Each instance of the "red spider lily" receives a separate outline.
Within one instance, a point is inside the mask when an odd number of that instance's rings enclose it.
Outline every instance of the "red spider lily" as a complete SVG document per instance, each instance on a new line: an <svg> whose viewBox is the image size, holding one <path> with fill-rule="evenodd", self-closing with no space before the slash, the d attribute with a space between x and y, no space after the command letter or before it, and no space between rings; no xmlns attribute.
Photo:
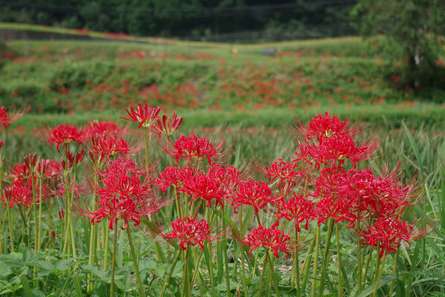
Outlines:
<svg viewBox="0 0 445 297"><path fill-rule="evenodd" d="M263 247L272 251L275 257L279 257L279 252L283 253L288 254L288 242L290 239L290 237L280 230L273 226L269 228L266 228L260 225L258 227L250 231L247 235L243 241L243 243L249 246L249 253L251 253L257 249Z"/></svg>
<svg viewBox="0 0 445 297"><path fill-rule="evenodd" d="M373 246L379 248L379 252L380 256L389 253L395 253L398 249L402 241L409 241L411 238L411 234L413 227L406 222L401 220L389 217L381 217L376 220L374 224L365 231L360 234L364 242L368 245Z"/></svg>
<svg viewBox="0 0 445 297"><path fill-rule="evenodd" d="M223 205L224 201L223 200L225 193L222 189L220 184L217 179L208 176L204 174L196 174L185 180L182 190L185 193L189 195L195 200L199 198L203 199L207 202L207 206L211 207L212 200L215 200L216 205Z"/></svg>
<svg viewBox="0 0 445 297"><path fill-rule="evenodd" d="M69 150L65 152L65 154L66 160L63 160L61 163L63 168L66 169L71 168L78 164L83 160L85 153L85 152L83 149L75 153L73 153L70 151Z"/></svg>
<svg viewBox="0 0 445 297"><path fill-rule="evenodd" d="M295 195L295 196L286 201L284 198L280 199L275 202L276 212L275 210L275 215L277 218L279 220L283 218L289 221L293 221L295 224L295 228L298 232L302 229L300 228L301 223L305 222L305 228L308 229L310 221L315 218L315 206L313 202L304 198L303 196L299 195Z"/></svg>
<svg viewBox="0 0 445 297"><path fill-rule="evenodd" d="M119 154L123 155L127 154L129 150L128 143L123 139L115 136L107 135L108 136L93 137L91 140L91 146L89 151L89 155L92 160L98 161L107 160L114 156Z"/></svg>
<svg viewBox="0 0 445 297"><path fill-rule="evenodd" d="M61 163L54 160L43 159L38 162L37 167L37 172L38 172L47 178L52 178L60 176L62 172L63 168Z"/></svg>
<svg viewBox="0 0 445 297"><path fill-rule="evenodd" d="M322 198L317 207L319 222L323 222L330 217L338 221L346 220L353 226L355 222L367 219L372 219L376 217L399 215L405 207L409 205L409 197L410 187L401 185L396 179L394 174L384 177L376 177L371 170L359 170L353 169L346 171L339 168L322 169L319 177L316 182L316 188L314 195Z"/></svg>
<svg viewBox="0 0 445 297"><path fill-rule="evenodd" d="M91 140L89 139L105 136L116 136L120 134L121 134L122 130L119 128L117 124L113 122L97 121L93 121L88 124L82 131L82 135L84 140Z"/></svg>
<svg viewBox="0 0 445 297"><path fill-rule="evenodd" d="M74 142L80 144L82 143L82 135L78 129L74 126L66 124L62 124L52 129L50 136L48 140L50 143L55 144L58 151L59 151L61 145L68 144Z"/></svg>
<svg viewBox="0 0 445 297"><path fill-rule="evenodd" d="M179 246L182 250L186 250L190 247L197 246L202 250L204 249L204 242L212 240L210 227L205 219L200 220L189 217L179 218L175 220L171 223L171 229L172 229L170 233L163 233L162 236L167 239L175 239L179 241Z"/></svg>
<svg viewBox="0 0 445 297"><path fill-rule="evenodd" d="M277 159L272 163L270 167L266 168L266 176L270 183L277 183L277 187L283 192L287 192L288 191L297 184L297 178L302 176L302 173L297 171L297 162L287 162L282 159Z"/></svg>
<svg viewBox="0 0 445 297"><path fill-rule="evenodd" d="M240 181L240 173L238 169L232 166L225 166L218 164L213 164L208 168L207 175L208 177L215 180L219 183L221 189L224 193L224 198L226 199L232 197L235 190L237 186Z"/></svg>
<svg viewBox="0 0 445 297"><path fill-rule="evenodd" d="M348 179L344 186L341 189L340 194L350 201L353 212L359 215L362 213L372 213L376 216L381 216L396 215L404 209L409 203L409 197L410 187L401 185L396 179L394 174L384 177L375 177L373 173L369 170L350 170L348 175Z"/></svg>
<svg viewBox="0 0 445 297"><path fill-rule="evenodd" d="M331 117L327 111L324 116L322 115L318 115L312 119L304 130L304 134L307 139L317 139L321 143L325 139L339 134L348 133L347 128L348 124L348 120L342 121L335 116Z"/></svg>
<svg viewBox="0 0 445 297"><path fill-rule="evenodd" d="M261 181L257 181L251 179L243 181L240 181L234 194L232 202L236 210L240 205L249 205L253 207L257 214L260 210L266 207L266 206L274 201L271 191L269 187L265 182Z"/></svg>
<svg viewBox="0 0 445 297"><path fill-rule="evenodd" d="M3 200L8 204L11 209L16 205L20 205L28 208L32 206L33 201L32 186L31 179L18 178L18 179L13 180L12 184L5 187L4 191Z"/></svg>
<svg viewBox="0 0 445 297"><path fill-rule="evenodd" d="M174 186L176 187L177 191L183 191L183 186L185 182L194 176L200 173L197 169L193 168L181 168L169 166L164 169L159 175L159 177L155 180L155 184L160 188L162 192L166 192L169 187Z"/></svg>
<svg viewBox="0 0 445 297"><path fill-rule="evenodd" d="M6 128L5 129L9 127L11 123L11 120L5 107L0 107L0 125L4 127L2 128Z"/></svg>
<svg viewBox="0 0 445 297"><path fill-rule="evenodd" d="M211 164L213 159L216 157L217 153L215 148L210 142L207 138L195 136L197 135L193 134L187 136L181 135L174 144L174 149L169 153L176 159L177 163L181 158L189 161L196 159L206 158L209 164Z"/></svg>
<svg viewBox="0 0 445 297"><path fill-rule="evenodd" d="M318 168L321 165L331 166L332 167L340 165L341 166L347 159L354 165L361 161L368 159L375 148L371 145L357 146L349 135L343 134L339 134L334 137L326 138L321 144L303 144L299 146L299 150L297 152L297 159L308 159L313 161Z"/></svg>
<svg viewBox="0 0 445 297"><path fill-rule="evenodd" d="M120 158L112 162L103 175L103 188L98 191L100 198L100 208L90 214L91 222L96 224L106 218L109 219L109 228L113 229L115 221L120 219L124 221L125 228L131 220L136 225L138 225L142 216L150 215L159 210L160 205L151 195L151 190L148 184L141 181L141 170L138 169L134 161Z"/></svg>
<svg viewBox="0 0 445 297"><path fill-rule="evenodd" d="M169 118L166 114L162 115L162 117L157 119L155 124L153 127L155 132L160 135L163 134L170 136L177 130L178 130L181 125L183 121L182 117L177 116L176 112L173 112L172 116Z"/></svg>
<svg viewBox="0 0 445 297"><path fill-rule="evenodd" d="M128 117L127 119L131 120L136 123L138 123L138 127L140 128L142 127L146 128L151 126L158 118L159 113L161 108L157 107L153 107L146 104L139 104L135 107L131 105L127 112L128 113Z"/></svg>

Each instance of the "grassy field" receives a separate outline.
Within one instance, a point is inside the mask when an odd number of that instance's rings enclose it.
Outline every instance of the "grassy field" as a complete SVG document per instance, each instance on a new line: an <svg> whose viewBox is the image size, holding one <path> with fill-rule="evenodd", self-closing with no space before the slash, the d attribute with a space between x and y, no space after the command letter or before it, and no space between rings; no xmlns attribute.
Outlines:
<svg viewBox="0 0 445 297"><path fill-rule="evenodd" d="M231 112L240 112L275 108L275 114L285 110L284 117L288 117L289 111L299 112L305 110L351 110L351 115L357 105L365 109L377 108L371 113L386 109L395 110L404 105L403 110L412 109L415 114L419 103L428 102L438 104L437 108L443 110L442 104L445 92L438 90L421 90L415 93L396 90L381 75L385 60L378 53L378 41L370 45L358 38L343 38L250 45L235 45L177 41L153 42L149 39L132 40L125 41L15 41L7 43L10 49L0 73L0 104L17 109L31 108L32 113L49 113L114 110L125 108L132 102L148 101L168 109L191 109ZM31 28L3 23L0 28L13 28L23 30ZM81 34L68 29L64 34ZM44 27L31 27L42 32Z"/></svg>

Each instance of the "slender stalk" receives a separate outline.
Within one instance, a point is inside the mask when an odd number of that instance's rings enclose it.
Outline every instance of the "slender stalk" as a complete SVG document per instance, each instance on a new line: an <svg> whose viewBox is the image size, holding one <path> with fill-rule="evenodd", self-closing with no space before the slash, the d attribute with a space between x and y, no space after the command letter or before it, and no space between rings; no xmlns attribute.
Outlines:
<svg viewBox="0 0 445 297"><path fill-rule="evenodd" d="M10 252L14 252L14 236L11 212L12 211L10 207L7 206L6 208L7 214L8 226L9 238L10 248Z"/></svg>
<svg viewBox="0 0 445 297"><path fill-rule="evenodd" d="M113 242L113 248L111 265L112 271L112 275L110 287L110 297L114 297L115 295L115 279L116 259L117 249L118 231L118 227L117 222L116 220L114 225Z"/></svg>
<svg viewBox="0 0 445 297"><path fill-rule="evenodd" d="M298 247L300 235L298 228L295 225L295 242L294 240L295 247L295 251L293 259L293 267L292 274L293 272L292 280L294 287L295 285L296 292L296 296L299 297L300 295L300 273L299 252Z"/></svg>
<svg viewBox="0 0 445 297"><path fill-rule="evenodd" d="M183 269L183 291L182 296L185 297L191 297L191 288L192 286L190 276L189 276L191 272L190 269L189 260L190 262L190 248L187 248L186 252L185 250Z"/></svg>
<svg viewBox="0 0 445 297"><path fill-rule="evenodd" d="M314 240L313 238L310 248L306 254L303 271L303 282L301 288L301 292L303 292L304 293L306 289L309 276L309 274L310 266L314 249L315 247L316 239L314 236Z"/></svg>
<svg viewBox="0 0 445 297"><path fill-rule="evenodd" d="M223 246L225 262L224 264L225 276L226 290L227 288L226 295L229 297L231 296L230 291L230 283L229 266L228 264L229 260L228 256L227 237L227 229L225 217L225 208L223 208L221 212L222 223L223 227Z"/></svg>
<svg viewBox="0 0 445 297"><path fill-rule="evenodd" d="M109 250L108 252L109 240L109 232L107 224L108 220L103 224L103 240L104 252L103 267L105 271L108 269L108 256Z"/></svg>
<svg viewBox="0 0 445 297"><path fill-rule="evenodd" d="M39 199L38 210L38 214L37 219L38 217L37 226L37 236L36 251L38 252L40 251L41 243L41 230L42 214L43 194L43 180L42 182L43 176L40 176L39 181L39 186L38 195Z"/></svg>
<svg viewBox="0 0 445 297"><path fill-rule="evenodd" d="M379 252L378 254L377 252L377 265L376 269L374 282L373 291L371 296L374 297L376 297L379 286L379 282L381 277L382 271L382 263L384 262L385 256L386 255L380 256Z"/></svg>
<svg viewBox="0 0 445 297"><path fill-rule="evenodd" d="M268 250L267 253L265 257L264 258L262 272L260 284L260 289L257 296L260 297L262 296L264 288L265 279L266 275L266 271L268 267L268 263L269 259L268 254ZM271 295L267 293L269 293L268 290L264 293L267 294L264 296L269 296ZM270 286L267 286L267 290L268 288Z"/></svg>
<svg viewBox="0 0 445 297"><path fill-rule="evenodd" d="M363 250L360 242L357 242L357 255L358 261L357 268L357 272L358 278L357 276L358 282L358 289L360 292L363 286Z"/></svg>
<svg viewBox="0 0 445 297"><path fill-rule="evenodd" d="M396 275L397 277L396 279L398 279L398 268L397 262L398 258L398 251L394 254L393 255L393 265L392 269L393 275ZM391 297L394 291L395 286L394 282L391 282L388 296Z"/></svg>
<svg viewBox="0 0 445 297"><path fill-rule="evenodd" d="M96 263L97 240L97 224L90 224L90 235L89 250L88 265L92 265ZM94 166L93 181L93 190L92 197L90 203L90 210L93 211L96 207L96 193L97 185L98 181L97 166ZM94 286L93 281L93 275L91 272L88 276L87 292L92 292Z"/></svg>
<svg viewBox="0 0 445 297"><path fill-rule="evenodd" d="M337 224L336 225L336 242L337 262L337 275L338 279L337 290L337 295L338 297L342 297L344 296L344 292L343 277L341 267L342 267L341 252L341 246L340 231L341 225Z"/></svg>
<svg viewBox="0 0 445 297"><path fill-rule="evenodd" d="M134 245L131 233L130 226L127 227L127 232L130 249L133 265L134 271L135 269L136 282L139 294L140 297L144 297L146 295L145 294L140 274L138 260L137 255L135 251Z"/></svg>
<svg viewBox="0 0 445 297"><path fill-rule="evenodd" d="M312 282L311 297L317 297L316 292L317 284L318 264L318 260L320 245L320 225L317 224L316 234L315 241L315 247L314 254L313 259L314 257L312 276Z"/></svg>
<svg viewBox="0 0 445 297"><path fill-rule="evenodd" d="M319 296L323 296L324 284L325 284L326 272L328 264L329 253L330 249L331 238L333 233L334 221L335 220L331 219L328 224L328 231L326 240L326 244L324 252L323 260L322 265L320 282L319 291Z"/></svg>
<svg viewBox="0 0 445 297"><path fill-rule="evenodd" d="M179 259L181 253L179 249L178 252L176 254L172 264L164 280L162 288L160 293L160 297L163 297L166 289L167 287L174 270Z"/></svg>

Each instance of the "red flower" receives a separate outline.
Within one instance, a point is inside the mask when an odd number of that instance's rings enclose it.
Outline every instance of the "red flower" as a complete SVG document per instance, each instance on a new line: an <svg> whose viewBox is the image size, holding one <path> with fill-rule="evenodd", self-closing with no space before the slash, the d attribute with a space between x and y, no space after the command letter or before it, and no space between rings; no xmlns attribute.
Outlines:
<svg viewBox="0 0 445 297"><path fill-rule="evenodd" d="M83 149L75 153L73 153L70 151L69 150L65 152L65 154L66 160L63 160L61 163L63 168L67 169L72 167L78 164L82 161L84 157L85 152Z"/></svg>
<svg viewBox="0 0 445 297"><path fill-rule="evenodd" d="M238 169L232 166L225 166L218 164L213 164L208 168L207 175L208 177L215 180L219 183L221 189L224 193L224 200L232 197L235 190L237 186L240 181L240 173Z"/></svg>
<svg viewBox="0 0 445 297"><path fill-rule="evenodd" d="M293 221L295 224L296 231L300 231L300 227L301 223L305 222L305 228L308 229L310 221L315 217L315 211L314 202L310 201L299 195L296 195L287 201L284 199L280 199L275 202L276 210L275 216L279 219L283 218L289 221Z"/></svg>
<svg viewBox="0 0 445 297"><path fill-rule="evenodd" d="M32 206L33 200L31 179L16 178L18 179L13 180L12 184L6 187L5 186L3 200L8 203L9 207L12 208L16 205L21 205L27 208Z"/></svg>
<svg viewBox="0 0 445 297"><path fill-rule="evenodd" d="M213 240L210 235L210 231L211 232L207 221L203 219L201 220L189 217L175 219L171 224L172 231L169 233L165 233L161 235L167 239L177 239L179 242L179 246L183 251L193 246L199 246L200 249L203 250L205 242Z"/></svg>
<svg viewBox="0 0 445 297"><path fill-rule="evenodd" d="M381 217L376 220L376 222L365 231L360 234L366 244L372 246L379 248L380 257L388 253L393 253L397 251L402 241L409 241L411 237L412 226L406 222L398 219L388 217Z"/></svg>
<svg viewBox="0 0 445 297"><path fill-rule="evenodd" d="M293 188L297 183L297 178L303 174L297 171L297 162L287 162L282 159L277 159L272 163L270 167L266 168L266 176L270 183L277 183L277 187L283 192L287 192Z"/></svg>
<svg viewBox="0 0 445 297"><path fill-rule="evenodd" d="M121 134L122 130L119 128L117 124L113 122L93 121L88 124L82 131L83 137L86 140L103 136L116 136L120 134Z"/></svg>
<svg viewBox="0 0 445 297"><path fill-rule="evenodd" d="M171 154L178 162L180 159L184 159L190 161L196 158L196 159L207 158L208 163L212 163L212 161L216 156L217 153L215 147L210 143L208 139L203 137L199 137L194 134L187 136L182 135L175 141L173 152L172 150Z"/></svg>
<svg viewBox="0 0 445 297"><path fill-rule="evenodd" d="M95 160L101 161L110 159L111 157L119 154L123 155L127 154L129 150L128 143L123 139L115 136L107 135L97 137L93 137L91 140L91 146L89 151L90 159Z"/></svg>
<svg viewBox="0 0 445 297"><path fill-rule="evenodd" d="M41 174L42 174L47 178L59 177L63 169L62 164L54 160L43 159L42 158L37 165L37 171Z"/></svg>
<svg viewBox="0 0 445 297"><path fill-rule="evenodd" d="M225 193L222 189L220 184L217 179L208 176L204 174L197 174L192 176L184 181L184 185L182 191L187 194L191 196L195 200L200 198L206 201L208 206L212 206L211 205L213 199L217 205L223 205L223 200Z"/></svg>
<svg viewBox="0 0 445 297"><path fill-rule="evenodd" d="M4 145L4 141L2 140L0 140L0 150Z"/></svg>
<svg viewBox="0 0 445 297"><path fill-rule="evenodd" d="M11 120L5 107L0 107L0 125L4 127L2 128L8 128L11 123Z"/></svg>
<svg viewBox="0 0 445 297"><path fill-rule="evenodd" d="M100 202L100 208L90 214L91 222L96 223L101 221L106 218L109 219L109 228L113 229L115 222L120 219L124 221L125 228L131 220L136 225L138 225L142 216L153 214L160 209L160 205L156 199L151 196L151 190L148 184L141 181L141 171L137 168L135 163L131 160L123 159L114 160L103 174L103 188L99 190Z"/></svg>
<svg viewBox="0 0 445 297"><path fill-rule="evenodd" d="M199 174L198 170L194 168L181 168L169 166L164 169L159 175L159 177L155 180L155 184L160 188L163 193L172 185L176 187L177 191L183 191L183 186L187 180L191 178L195 175Z"/></svg>
<svg viewBox="0 0 445 297"><path fill-rule="evenodd" d="M49 139L49 142L55 144L57 149L58 150L59 150L61 145L68 144L74 142L81 144L82 142L82 135L78 129L74 126L66 124L62 124L52 129Z"/></svg>
<svg viewBox="0 0 445 297"><path fill-rule="evenodd" d="M327 111L324 116L322 115L318 115L310 120L307 126L304 130L305 137L308 139L317 139L321 143L325 138L329 138L338 134L348 133L347 129L348 121L342 121L336 116L331 117Z"/></svg>
<svg viewBox="0 0 445 297"><path fill-rule="evenodd" d="M297 159L308 159L314 161L318 168L321 164L333 167L342 165L347 159L354 165L363 160L368 159L374 149L374 147L370 145L357 146L349 135L343 134L339 134L333 137L326 138L321 144L301 144L297 153Z"/></svg>
<svg viewBox="0 0 445 297"><path fill-rule="evenodd" d="M158 118L159 113L161 108L157 107L153 107L146 104L138 104L136 107L132 106L127 110L128 115L128 119L134 121L132 122L138 123L138 127L140 128L142 127L146 128L151 126Z"/></svg>
<svg viewBox="0 0 445 297"><path fill-rule="evenodd" d="M278 257L280 252L288 254L288 242L290 239L290 237L280 230L275 227L266 228L261 225L256 228L250 231L243 241L247 245L250 247L249 251L250 253L261 247L263 247L272 251L275 257Z"/></svg>
<svg viewBox="0 0 445 297"><path fill-rule="evenodd" d="M270 188L265 182L252 180L242 181L239 183L233 198L233 202L235 209L242 205L249 205L253 207L256 213L261 209L265 208L268 204L273 202L272 194Z"/></svg>
<svg viewBox="0 0 445 297"><path fill-rule="evenodd" d="M173 113L170 119L165 113L162 117L157 119L155 124L153 128L156 133L160 135L162 134L166 134L168 136L172 135L176 130L178 130L181 125L183 121L182 117L177 116L176 112L173 112Z"/></svg>

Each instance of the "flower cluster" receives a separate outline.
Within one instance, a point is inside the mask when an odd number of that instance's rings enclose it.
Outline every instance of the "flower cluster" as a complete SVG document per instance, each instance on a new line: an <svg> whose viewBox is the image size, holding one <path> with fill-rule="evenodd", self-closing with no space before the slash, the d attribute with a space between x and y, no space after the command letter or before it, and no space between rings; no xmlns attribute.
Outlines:
<svg viewBox="0 0 445 297"><path fill-rule="evenodd" d="M159 210L160 205L152 195L150 186L145 181L141 181L141 176L142 172L136 165L134 161L128 159L120 158L113 161L103 173L102 176L103 187L99 190L100 199L99 203L100 207L95 211L90 214L90 218L93 223L98 223L104 219L108 219L110 229L112 229L117 220L123 220L125 228L131 220L136 225L140 224L141 217L150 215Z"/></svg>
<svg viewBox="0 0 445 297"><path fill-rule="evenodd" d="M62 124L52 129L49 139L48 138L49 143L57 145L56 146L57 150L60 150L60 146L68 144L73 143L81 144L83 139L81 131L78 130L75 126L66 124Z"/></svg>
<svg viewBox="0 0 445 297"><path fill-rule="evenodd" d="M278 257L280 252L287 254L289 251L288 243L290 239L290 237L280 230L273 226L269 228L259 225L258 227L250 231L243 241L247 245L249 246L249 252L252 252L258 248L263 247L272 251L275 257Z"/></svg>
<svg viewBox="0 0 445 297"><path fill-rule="evenodd" d="M198 246L202 250L206 241L211 241L211 231L207 221L203 219L201 220L189 217L179 218L175 220L171 223L171 229L172 229L170 233L163 233L163 237L167 239L174 239L178 240L180 248L184 250L188 249L189 247Z"/></svg>
<svg viewBox="0 0 445 297"><path fill-rule="evenodd" d="M195 136L197 135L193 134L187 136L181 135L176 141L173 146L172 151L170 151L170 155L178 162L183 159L189 162L196 159L198 160L203 158L207 160L210 165L215 158L217 154L215 147L214 147L207 138Z"/></svg>

